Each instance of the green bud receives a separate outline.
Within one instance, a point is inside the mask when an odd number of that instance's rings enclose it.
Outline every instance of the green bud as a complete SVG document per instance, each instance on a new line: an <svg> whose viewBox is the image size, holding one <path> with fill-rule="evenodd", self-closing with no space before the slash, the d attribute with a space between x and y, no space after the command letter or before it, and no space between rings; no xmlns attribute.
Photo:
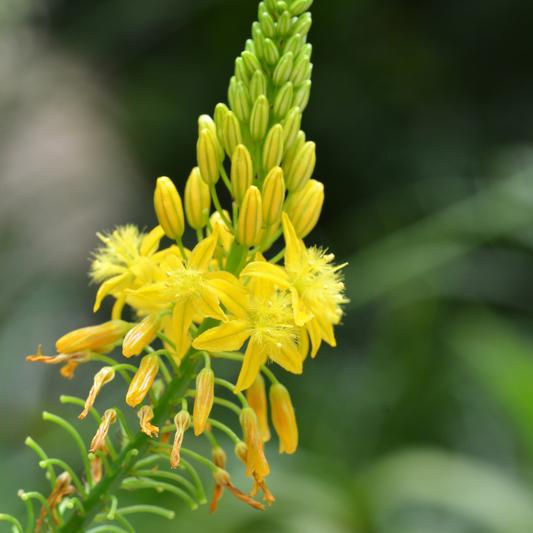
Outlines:
<svg viewBox="0 0 533 533"><path fill-rule="evenodd" d="M237 231L237 241L249 247L253 246L260 234L262 223L262 200L260 190L256 187L251 185L248 189L243 199L239 216Z"/></svg>
<svg viewBox="0 0 533 533"><path fill-rule="evenodd" d="M234 113L230 111L226 115L223 125L223 144L227 154L231 157L237 145L242 143L242 138L239 121L238 120Z"/></svg>
<svg viewBox="0 0 533 533"><path fill-rule="evenodd" d="M307 140L305 134L301 129L297 135L293 145L285 154L283 160L282 167L284 171L285 177L289 174L293 162L296 156Z"/></svg>
<svg viewBox="0 0 533 533"><path fill-rule="evenodd" d="M296 56L295 61L299 60L301 56L305 55L310 59L311 59L313 47L310 43L306 43L301 47Z"/></svg>
<svg viewBox="0 0 533 533"><path fill-rule="evenodd" d="M211 202L209 186L202 180L199 168L195 167L191 172L186 183L185 190L185 212L189 225L194 229L201 229L206 225L206 221L202 211L205 209L209 210Z"/></svg>
<svg viewBox="0 0 533 533"><path fill-rule="evenodd" d="M299 33L303 37L308 34L312 24L312 18L310 13L306 13L299 17L299 18L292 28L292 33Z"/></svg>
<svg viewBox="0 0 533 533"><path fill-rule="evenodd" d="M250 122L250 132L252 139L256 142L262 141L266 133L269 120L269 102L265 95L260 95L256 100L251 113Z"/></svg>
<svg viewBox="0 0 533 533"><path fill-rule="evenodd" d="M266 79L263 73L259 70L257 70L252 77L250 84L250 96L252 102L256 102L257 98L261 95L266 95L267 89L267 84Z"/></svg>
<svg viewBox="0 0 533 533"><path fill-rule="evenodd" d="M306 81L310 79L312 74L313 66L312 62L308 64L304 77L304 81Z"/></svg>
<svg viewBox="0 0 533 533"><path fill-rule="evenodd" d="M290 191L295 192L302 190L312 175L316 162L316 146L314 142L309 141L304 144L295 157L286 180L287 187Z"/></svg>
<svg viewBox="0 0 533 533"><path fill-rule="evenodd" d="M266 38L264 42L264 58L267 63L271 65L275 65L279 59L279 53L277 47L271 39Z"/></svg>
<svg viewBox="0 0 533 533"><path fill-rule="evenodd" d="M225 153L221 143L218 138L216 125L212 118L208 115L201 115L198 120L198 130L199 134L204 129L208 129L213 134L217 146L217 150L219 158L220 163L224 162Z"/></svg>
<svg viewBox="0 0 533 533"><path fill-rule="evenodd" d="M277 9L276 0L265 0L264 2L266 6L267 9L272 12L276 12Z"/></svg>
<svg viewBox="0 0 533 533"><path fill-rule="evenodd" d="M263 12L258 18L261 25L261 28L265 36L269 38L274 38L276 34L276 30L273 17L267 12Z"/></svg>
<svg viewBox="0 0 533 533"><path fill-rule="evenodd" d="M291 106L293 98L293 84L289 81L280 88L278 93L275 98L273 105L273 112L274 116L280 120L284 118Z"/></svg>
<svg viewBox="0 0 533 533"><path fill-rule="evenodd" d="M258 58L261 59L265 56L264 55L265 37L259 26L259 28L254 28L252 34L255 47L255 52Z"/></svg>
<svg viewBox="0 0 533 533"><path fill-rule="evenodd" d="M299 60L294 63L294 66L289 79L293 83L296 88L306 79L305 77L310 61L307 56L301 56Z"/></svg>
<svg viewBox="0 0 533 533"><path fill-rule="evenodd" d="M303 83L298 88L295 92L292 101L292 106L299 106L302 113L304 111L308 103L310 94L311 87L312 81L308 80Z"/></svg>
<svg viewBox="0 0 533 533"><path fill-rule="evenodd" d="M228 91L228 99L229 107L234 110L235 104L235 95L237 83L237 79L234 75L230 80Z"/></svg>
<svg viewBox="0 0 533 533"><path fill-rule="evenodd" d="M280 220L285 196L285 188L283 170L278 166L276 166L270 170L264 181L262 191L263 221L268 225L276 224Z"/></svg>
<svg viewBox="0 0 533 533"><path fill-rule="evenodd" d="M242 57L238 57L235 61L235 76L237 81L241 81L248 86L250 81L250 77L245 66L244 61Z"/></svg>
<svg viewBox="0 0 533 533"><path fill-rule="evenodd" d="M245 45L245 51L250 53L254 55L255 57L256 52L255 45L252 39L247 39Z"/></svg>
<svg viewBox="0 0 533 533"><path fill-rule="evenodd" d="M283 55L279 61L274 71L272 79L275 86L280 86L284 84L288 80L292 70L293 66L293 57L294 57L292 52L288 52Z"/></svg>
<svg viewBox="0 0 533 533"><path fill-rule="evenodd" d="M294 227L297 236L302 239L308 235L316 225L320 215L324 200L324 185L316 180L310 179L303 189L293 195L287 207L287 213Z"/></svg>
<svg viewBox="0 0 533 533"><path fill-rule="evenodd" d="M246 51L241 54L244 64L249 75L252 76L256 70L261 70L261 65L257 57L252 53Z"/></svg>
<svg viewBox="0 0 533 533"><path fill-rule="evenodd" d="M263 146L262 161L263 170L267 173L274 167L280 164L283 153L283 127L279 124L275 124L270 130L267 135Z"/></svg>
<svg viewBox="0 0 533 533"><path fill-rule="evenodd" d="M237 83L237 87L235 95L235 108L234 110L235 114L241 123L246 124L250 120L251 103L249 93L246 85L240 81Z"/></svg>
<svg viewBox="0 0 533 533"><path fill-rule="evenodd" d="M278 20L278 34L282 37L288 35L291 29L291 19L290 15L288 11L284 11L281 15Z"/></svg>
<svg viewBox="0 0 533 533"><path fill-rule="evenodd" d="M224 103L219 103L215 108L214 116L214 120L216 125L217 135L218 140L222 143L223 141L223 122L226 115L229 111L228 107Z"/></svg>
<svg viewBox="0 0 533 533"><path fill-rule="evenodd" d="M313 1L314 0L294 0L291 5L290 10L292 16L296 16L301 14L308 10L311 5L312 5Z"/></svg>
<svg viewBox="0 0 533 533"><path fill-rule="evenodd" d="M286 11L288 11L288 7L287 2L283 1L278 1L277 4L277 9L278 13L283 13ZM278 26L279 24L279 19L278 21Z"/></svg>
<svg viewBox="0 0 533 533"><path fill-rule="evenodd" d="M220 162L218 156L217 141L215 137L209 129L203 129L200 133L197 145L197 157L198 165L202 178L207 185L215 185L219 178L219 166Z"/></svg>
<svg viewBox="0 0 533 533"><path fill-rule="evenodd" d="M259 3L258 8L258 19L260 20L261 15L266 12L268 12L266 5L264 1L263 1Z"/></svg>
<svg viewBox="0 0 533 533"><path fill-rule="evenodd" d="M284 53L292 52L294 56L298 53L302 46L303 41L302 37L298 32L291 37L287 41L284 47Z"/></svg>
<svg viewBox="0 0 533 533"><path fill-rule="evenodd" d="M300 129L301 121L301 115L299 107L295 107L291 108L282 123L283 129L283 138L284 150L290 149L293 145Z"/></svg>
<svg viewBox="0 0 533 533"><path fill-rule="evenodd" d="M240 205L248 188L252 185L253 177L253 163L249 152L245 146L240 143L235 149L232 157L231 168L231 179L233 190L233 196L239 205Z"/></svg>

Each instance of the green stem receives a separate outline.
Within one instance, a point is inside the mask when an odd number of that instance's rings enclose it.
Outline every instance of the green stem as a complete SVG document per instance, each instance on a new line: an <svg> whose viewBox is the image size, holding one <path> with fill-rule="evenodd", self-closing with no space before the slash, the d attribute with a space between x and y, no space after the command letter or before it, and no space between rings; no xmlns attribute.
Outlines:
<svg viewBox="0 0 533 533"><path fill-rule="evenodd" d="M213 401L217 404L228 408L235 412L239 417L241 410L237 405L236 405L232 402L221 398L215 397Z"/></svg>
<svg viewBox="0 0 533 533"><path fill-rule="evenodd" d="M31 498L36 499L42 504L46 511L49 517L49 527L53 532L57 532L57 527L54 521L54 516L47 501L44 496L37 492L26 492L21 494L21 498L26 501Z"/></svg>
<svg viewBox="0 0 533 533"><path fill-rule="evenodd" d="M198 243L202 241L203 239L203 232L201 228L197 228L199 229L196 229Z"/></svg>
<svg viewBox="0 0 533 533"><path fill-rule="evenodd" d="M115 407L114 409L122 427L128 439L131 441L134 439L134 436L130 429L128 425L125 417L123 413L119 408Z"/></svg>
<svg viewBox="0 0 533 533"><path fill-rule="evenodd" d="M39 456L43 461L48 460L48 457L44 451L31 437L26 437L25 444L32 448ZM54 470L51 465L49 467L47 464L47 469L49 474L52 490L55 486L56 482L56 478Z"/></svg>
<svg viewBox="0 0 533 533"><path fill-rule="evenodd" d="M19 533L23 533L23 529L22 526L18 520L14 517L10 515L4 514L0 514L0 520L5 520L11 522L16 527L19 532Z"/></svg>
<svg viewBox="0 0 533 533"><path fill-rule="evenodd" d="M147 505L136 505L134 506L126 507L122 508L117 511L117 515L123 515L141 512L154 513L172 520L175 516L175 512L167 510L157 506Z"/></svg>
<svg viewBox="0 0 533 533"><path fill-rule="evenodd" d="M282 259L284 257L286 250L284 247L279 253L268 261L270 263L276 263Z"/></svg>
<svg viewBox="0 0 533 533"><path fill-rule="evenodd" d="M231 360L240 361L242 362L244 359L244 355L238 353L226 352L210 352L212 357ZM275 376L268 368L265 364L260 366L262 372L266 375L273 384L280 383Z"/></svg>
<svg viewBox="0 0 533 533"><path fill-rule="evenodd" d="M86 496L86 491L78 477L74 472L70 466L62 460L58 459L50 458L52 459L47 459L40 462L39 465L40 467L45 468L49 467L49 465L55 465L59 466L64 470L68 472L78 491L82 496Z"/></svg>
<svg viewBox="0 0 533 533"><path fill-rule="evenodd" d="M232 197L233 197L233 190L232 185L229 179L224 167L222 163L221 163L219 167L220 173L223 180L226 186Z"/></svg>
<svg viewBox="0 0 533 533"><path fill-rule="evenodd" d="M216 209L218 212L221 218L224 222L231 233L235 234L235 230L231 222L224 213L220 203L217 195L215 186L211 185L210 187L212 199Z"/></svg>
<svg viewBox="0 0 533 533"><path fill-rule="evenodd" d="M116 496L114 495L109 496L111 500L111 504L109 512L106 517L111 520L114 520L115 518L116 511L118 506L118 500Z"/></svg>
<svg viewBox="0 0 533 533"><path fill-rule="evenodd" d="M26 533L33 533L34 529L34 511L32 502L28 499L24 499L25 502L27 507L28 517L28 522L26 530ZM19 492L19 496L23 496L21 492Z"/></svg>
<svg viewBox="0 0 533 533"><path fill-rule="evenodd" d="M187 263L187 258L185 250L183 246L182 239L180 238L176 240L176 242L180 250L180 252L185 262Z"/></svg>
<svg viewBox="0 0 533 533"><path fill-rule="evenodd" d="M132 471L135 476L150 477L157 477L169 479L175 482L180 484L189 490L192 494L196 493L196 489L192 483L183 477L178 475L171 472L162 471L156 470L157 471L147 470L136 470Z"/></svg>
<svg viewBox="0 0 533 533"><path fill-rule="evenodd" d="M71 498L67 505L67 508L72 509L77 506L79 510L82 515L85 515L85 511L83 505L79 499L75 497L76 498Z"/></svg>
<svg viewBox="0 0 533 533"><path fill-rule="evenodd" d="M199 503L203 504L207 502L203 486L199 476L196 471L189 462L182 458L180 460L180 466L183 466L189 473L192 477L196 487L197 497Z"/></svg>
<svg viewBox="0 0 533 533"><path fill-rule="evenodd" d="M235 391L235 386L231 383L229 381L218 378L215 378L215 383L222 386L226 387L228 389L233 392ZM238 397L242 404L243 408L245 408L249 407L248 403L245 398L243 394L239 392L235 394Z"/></svg>
<svg viewBox="0 0 533 533"><path fill-rule="evenodd" d="M241 440L231 429L224 424L216 420L209 418L207 421L214 427L216 427L228 435L235 443L236 444Z"/></svg>

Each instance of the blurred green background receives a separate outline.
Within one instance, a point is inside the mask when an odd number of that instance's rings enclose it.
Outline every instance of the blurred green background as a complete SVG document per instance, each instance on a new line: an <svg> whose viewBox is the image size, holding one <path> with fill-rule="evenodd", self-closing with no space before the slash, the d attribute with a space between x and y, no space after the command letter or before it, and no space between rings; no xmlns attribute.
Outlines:
<svg viewBox="0 0 533 533"><path fill-rule="evenodd" d="M322 245L350 264L345 270L349 303L335 350L324 346L315 360L307 361L302 377L277 372L291 392L299 423L300 445L295 456L278 455L276 438L266 446L272 470L268 484L278 501L262 515L226 494L213 516L204 505L192 513L176 497L141 491L125 496L124 501L158 503L178 511L174 522L151 516L132 518L141 531L155 527L160 531L278 532L445 533L531 533L533 529L533 44L531 37L532 4L520 1L316 0L312 9L313 87L302 127L317 146L316 178L325 184L326 200L320 223L305 242ZM109 303L94 317L91 312L96 287L87 285L88 256L97 243L95 232L128 222L153 228L152 195L156 177L168 174L181 190L194 163L198 116L226 99L227 84L258 12L255 0L1 0L0 13L0 511L24 516L17 489L49 491L35 453L22 443L29 434L55 456L80 464L75 447L40 416L45 409L70 419L88 440L95 431L92 421L77 421L78 407L59 404L59 394L87 395L97 365L79 368L73 381L62 380L57 368L25 362L42 342L43 353L52 354L55 340L69 330L107 320ZM98 397L100 405L122 405L124 392L117 386ZM239 486L247 486L236 462L230 458L232 476ZM185 245L195 242L192 233L185 236ZM8 522L0 522L0 531L10 531Z"/></svg>

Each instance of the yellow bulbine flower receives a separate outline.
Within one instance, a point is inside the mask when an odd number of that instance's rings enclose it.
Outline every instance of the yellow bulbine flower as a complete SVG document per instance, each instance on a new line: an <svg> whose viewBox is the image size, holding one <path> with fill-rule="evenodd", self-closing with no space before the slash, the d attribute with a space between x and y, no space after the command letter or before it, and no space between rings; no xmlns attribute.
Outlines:
<svg viewBox="0 0 533 533"><path fill-rule="evenodd" d="M185 353L187 346L187 334L195 313L202 317L210 317L227 322L228 318L219 305L220 292L229 292L228 297L232 298L232 293L240 293L238 280L226 272L208 272L208 268L217 244L219 229L218 223L213 230L213 234L199 243L190 254L186 266L175 254L167 254L161 266L167 273L167 281L146 285L135 291L127 291L154 302L169 304L175 302L173 314L173 323L175 336L177 357L181 358ZM234 279L231 284L227 279Z"/></svg>
<svg viewBox="0 0 533 533"><path fill-rule="evenodd" d="M159 432L159 428L151 424L150 421L155 416L151 407L146 405L141 407L141 409L137 412L140 422L141 430L146 434L151 437L153 432L157 438Z"/></svg>
<svg viewBox="0 0 533 533"><path fill-rule="evenodd" d="M140 354L143 349L152 341L161 327L162 319L160 315L152 315L146 317L137 325L130 330L126 335L123 342L123 354L125 357L129 357Z"/></svg>
<svg viewBox="0 0 533 533"><path fill-rule="evenodd" d="M142 358L139 368L132 380L126 396L126 403L132 407L134 407L143 401L149 390L159 370L159 359L157 355L150 354Z"/></svg>
<svg viewBox="0 0 533 533"><path fill-rule="evenodd" d="M106 351L110 351L113 344L123 337L131 328L133 324L120 320L112 320L96 326L86 327L72 331L60 338L56 343L57 351L64 354L74 353L86 350L101 352L104 347Z"/></svg>
<svg viewBox="0 0 533 533"><path fill-rule="evenodd" d="M258 373L252 385L246 390L246 398L250 406L255 412L257 416L262 441L265 442L269 441L271 437L270 431L268 423L267 402L264 379L260 372Z"/></svg>
<svg viewBox="0 0 533 533"><path fill-rule="evenodd" d="M196 436L200 435L203 431L213 405L214 399L214 383L215 377L213 371L207 368L203 368L199 373L196 380L196 392L194 404L193 414L194 432Z"/></svg>
<svg viewBox="0 0 533 533"><path fill-rule="evenodd" d="M290 297L284 292L276 291L274 284L255 277L250 284L250 292L248 296L235 290L231 294L231 300L221 293L221 301L235 317L230 321L204 332L193 341L193 347L200 350L215 351L234 351L240 349L246 340L250 338L245 355L242 368L235 389L235 394L251 386L260 369L260 365L270 358L288 371L298 374L302 372L302 360L296 343L297 335L290 303ZM258 253L255 259L263 259L258 263L263 264L264 260Z"/></svg>
<svg viewBox="0 0 533 533"><path fill-rule="evenodd" d="M286 245L285 262L285 268L265 262L256 261L246 266L241 273L241 277L251 277L267 280L284 290L290 290L292 294L292 306L296 325L304 326L303 331L310 336L312 347L312 358L316 355L322 339L332 346L336 346L333 328L333 324L338 324L342 315L341 305L349 301L343 296L344 286L342 279L342 274L338 271L346 265L334 266L330 264L334 257L331 253L327 255L320 249L314 247L306 248L303 242L297 236L293 226L287 214L283 212L282 217L283 231Z"/></svg>
<svg viewBox="0 0 533 533"><path fill-rule="evenodd" d="M157 179L156 187L154 195L154 206L158 220L166 235L170 238L176 240L180 239L183 235L185 226L184 221L184 213L181 198L173 182L168 177L164 176Z"/></svg>
<svg viewBox="0 0 533 533"><path fill-rule="evenodd" d="M93 282L103 282L98 291L93 311L96 312L99 308L104 297L110 294L117 296L125 289L133 286L136 279L149 284L152 280L153 264L162 259L162 254L156 254L161 239L165 233L161 226L157 226L147 235L139 233L138 229L132 225L119 227L111 234L104 235L98 234L99 238L104 242L104 246L99 247L93 254L94 260L91 266L90 276Z"/></svg>
<svg viewBox="0 0 533 533"><path fill-rule="evenodd" d="M110 424L116 423L116 411L113 409L109 409L105 411L96 434L91 443L89 452L96 452L104 440L108 432Z"/></svg>
<svg viewBox="0 0 533 533"><path fill-rule="evenodd" d="M269 395L270 399L273 424L280 440L280 446L279 453L285 452L291 454L295 452L298 444L298 431L294 411L288 390L281 383L276 383L270 387Z"/></svg>
<svg viewBox="0 0 533 533"><path fill-rule="evenodd" d="M115 376L115 370L111 367L103 367L95 376L93 385L91 389L88 397L85 404L85 408L78 418L82 419L86 417L90 409L94 403L96 397L104 385L108 383L113 380Z"/></svg>
<svg viewBox="0 0 533 533"><path fill-rule="evenodd" d="M228 228L226 224L217 210L211 214L210 221L212 228L217 224L219 225L219 241L225 251L229 254L234 240L234 236ZM229 214L226 210L223 210L223 213L229 221L231 218Z"/></svg>
<svg viewBox="0 0 533 533"><path fill-rule="evenodd" d="M186 410L182 410L175 416L174 421L176 427L176 431L170 460L171 462L171 468L176 468L179 466L180 458L180 451L185 431L189 428L191 419L190 415Z"/></svg>

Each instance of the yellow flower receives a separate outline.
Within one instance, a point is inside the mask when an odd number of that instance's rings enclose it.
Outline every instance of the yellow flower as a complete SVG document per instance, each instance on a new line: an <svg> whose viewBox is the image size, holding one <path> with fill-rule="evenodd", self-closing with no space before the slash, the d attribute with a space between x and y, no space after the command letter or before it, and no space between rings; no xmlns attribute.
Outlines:
<svg viewBox="0 0 533 533"><path fill-rule="evenodd" d="M161 251L158 256L156 252L159 246L159 242L164 235L162 227L158 226L147 234L140 233L137 227L132 225L118 227L110 234L97 234L104 244L93 253L94 258L89 275L94 282L102 283L98 291L93 311L97 312L104 297L111 293L117 297L124 289L133 287L136 280L140 280L142 284L151 282L153 265L162 259Z"/></svg>
<svg viewBox="0 0 533 533"><path fill-rule="evenodd" d="M285 268L265 262L252 262L243 269L241 277L249 276L270 281L282 289L291 291L294 321L297 326L302 326L301 333L310 337L312 346L312 358L316 355L321 343L322 339L332 346L336 346L333 325L338 324L343 313L340 305L348 302L343 293L342 274L338 271L346 265L335 266L329 263L334 259L333 254L325 254L323 250L314 247L306 248L303 241L299 239L287 214L283 212L282 219L283 231L286 245L285 260Z"/></svg>
<svg viewBox="0 0 533 533"><path fill-rule="evenodd" d="M208 268L217 244L219 226L216 224L212 235L200 242L191 253L186 264L176 255L170 253L166 255L161 265L162 270L166 272L166 280L146 285L135 291L125 290L129 294L133 294L156 303L165 304L175 303L173 313L173 322L177 355L180 359L188 349L187 334L195 316L210 317L227 322L228 318L220 306L219 291L239 292L237 279L227 272L209 272Z"/></svg>
<svg viewBox="0 0 533 533"><path fill-rule="evenodd" d="M290 297L284 292L277 291L272 283L256 278L250 283L250 292L248 296L235 290L231 300L221 293L221 301L234 316L229 322L222 324L203 333L193 341L193 347L200 350L215 351L233 351L239 349L249 337L249 341L242 367L235 389L235 394L251 386L260 369L260 365L270 358L288 371L298 374L302 372L302 360L296 343L297 334L290 306ZM263 264L264 260L259 253L256 259L263 259L258 264Z"/></svg>

